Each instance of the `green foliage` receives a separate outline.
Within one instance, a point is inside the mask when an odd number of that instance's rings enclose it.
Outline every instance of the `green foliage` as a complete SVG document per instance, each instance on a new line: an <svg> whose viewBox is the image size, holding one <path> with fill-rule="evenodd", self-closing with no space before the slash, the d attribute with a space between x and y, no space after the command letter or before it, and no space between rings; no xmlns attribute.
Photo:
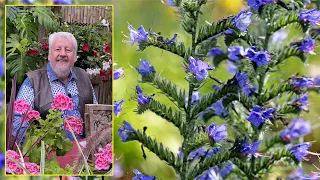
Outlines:
<svg viewBox="0 0 320 180"><path fill-rule="evenodd" d="M64 120L60 111L54 109L50 109L48 114L45 120L39 119L33 121L28 129L26 133L25 141L23 145L23 149L25 156L30 157L30 162L36 163L40 162L41 156L41 141L43 141L46 147L45 152L46 156L52 152L56 152L56 156L63 156L67 153L70 152L73 146L72 142L69 139L65 138L65 130L60 126L63 124ZM56 160L49 160L51 161L46 160L45 174L65 174L64 170L60 168L60 166ZM63 173L56 173L61 172Z"/></svg>
<svg viewBox="0 0 320 180"><path fill-rule="evenodd" d="M149 80L151 84L152 85L156 88L161 90L162 92L166 94L169 99L174 102L177 102L178 107L183 108L185 108L185 99L186 95L185 90L178 90L177 86L171 82L166 79L161 77L157 75L154 76L154 77Z"/></svg>
<svg viewBox="0 0 320 180"><path fill-rule="evenodd" d="M71 24L64 23L60 26L55 27L52 32L62 31L65 32L69 32L73 34L77 38L78 48L77 55L79 56L74 66L80 67L84 69L91 68L91 69L98 68L103 69L103 63L109 61L112 57L112 53L111 55L112 50L111 43L112 33L101 26L97 23L84 26L78 23L79 22L75 22ZM83 50L83 45L88 43L88 51ZM105 46L109 46L110 51L106 53Z"/></svg>
<svg viewBox="0 0 320 180"><path fill-rule="evenodd" d="M209 74L210 79L217 81L222 88L201 95L200 99L192 102L192 93L202 88L206 81L196 81L194 72L186 72L185 78L189 86L188 90L179 91L174 83L156 76L148 76L142 75L142 82L151 84L156 88L160 90L172 101L177 105L179 111L177 112L155 100L143 105L139 104L136 111L139 115L148 110L178 127L184 139L181 146L182 152L179 153L181 164L177 165L169 158L170 152L165 153L157 148L163 145L154 139L148 139L144 132L136 131L129 135L128 141L137 140L165 161L176 170L177 178L186 179L193 179L215 165L220 166L226 162L230 162L237 166L235 172L229 176L233 178L250 179L267 179L266 174L271 173L274 166L285 164L295 167L301 163L283 146L291 142L284 142L278 133L269 133L273 126L280 120L285 126L291 115L297 115L301 113L300 105L292 103L294 96L301 95L306 90L293 87L291 79L286 80L280 79L280 85L275 85L269 78L285 60L294 56L300 59L303 63L307 63L308 55L300 49L301 40L279 48L269 48L271 38L277 31L292 25L300 32L306 34L310 29L308 22L302 21L298 18L304 3L294 1L288 2L278 1L264 5L257 11L252 12L255 21L256 30L247 28L242 32L236 27L235 16L230 16L211 24L202 25L198 24L202 15L201 6L207 1L173 1L180 16L180 23L184 31L191 35L191 47L177 48L184 43L173 45L165 44L159 40L160 35L151 32L147 40L138 43L139 51L143 51L152 46L175 54L183 58L183 63L185 67L191 66L196 69L196 63L190 64L187 57L191 56L202 61L207 59L209 49L220 46L218 38L224 35L224 42L227 47L234 46L250 47L256 52L267 54L268 63L257 63L261 57L247 53L247 49L236 53L240 60L235 64L239 72L244 73L249 77L238 80L239 74L223 82ZM213 139L208 137L207 124L215 115L225 119L228 126L228 133L232 132L251 143L262 141L262 145L256 151L248 153L244 152L254 145L245 150L241 149L244 142L238 138L217 143ZM212 157L199 158L192 163L187 160L188 154L202 147L212 148L221 147L224 151ZM263 118L263 123L259 126L254 124L251 119L252 111L258 111L256 106L263 107L255 115ZM212 61L214 66L218 67L224 60L228 59L228 52L224 52L221 56L214 57ZM222 109L228 111L227 115L218 115L218 108L213 104L222 99ZM319 29L314 29L309 32L316 39L319 35ZM272 107L272 117L264 118L269 114L263 114ZM232 34L224 32L230 29L234 30ZM189 98L187 103L183 102L185 97ZM203 70L196 73L207 73ZM260 152L266 153L260 157Z"/></svg>
<svg viewBox="0 0 320 180"><path fill-rule="evenodd" d="M181 134L183 134L184 133L186 129L186 125L184 121L183 120L183 116L181 111L177 111L173 110L170 106L168 109L167 105L166 105L154 100L152 100L147 104L149 105L142 105L138 106L137 111L138 114L142 114L144 111L149 110L153 112L159 116L165 119L169 122L173 123L177 128L179 128Z"/></svg>
<svg viewBox="0 0 320 180"><path fill-rule="evenodd" d="M35 6L37 7L34 7L30 8L30 11L35 19L36 17L39 23L39 24L43 25L47 30L51 31L57 24L58 23L54 21L54 14L51 10L51 7Z"/></svg>
<svg viewBox="0 0 320 180"><path fill-rule="evenodd" d="M162 160L166 161L169 164L167 165L173 166L178 171L181 166L181 161L180 159L176 157L176 155L167 148L164 148L162 143L158 143L156 139L149 137L151 136L146 135L146 133L139 130L138 130L131 134L130 134L127 140L127 141L131 141L136 140L142 143L143 147L144 146L154 153Z"/></svg>

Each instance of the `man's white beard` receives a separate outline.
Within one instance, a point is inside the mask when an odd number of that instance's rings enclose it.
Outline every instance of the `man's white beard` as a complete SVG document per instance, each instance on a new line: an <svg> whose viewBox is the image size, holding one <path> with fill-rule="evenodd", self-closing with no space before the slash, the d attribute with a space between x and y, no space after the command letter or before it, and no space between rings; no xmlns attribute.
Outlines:
<svg viewBox="0 0 320 180"><path fill-rule="evenodd" d="M67 67L62 65L59 65L61 66L55 68L54 70L56 74L59 78L64 78L68 77L71 71L72 70Z"/></svg>

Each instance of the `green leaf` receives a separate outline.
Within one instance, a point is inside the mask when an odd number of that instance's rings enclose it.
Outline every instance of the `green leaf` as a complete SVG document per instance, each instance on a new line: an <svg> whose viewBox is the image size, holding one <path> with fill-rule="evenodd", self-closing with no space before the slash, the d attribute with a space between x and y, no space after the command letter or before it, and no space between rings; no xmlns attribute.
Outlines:
<svg viewBox="0 0 320 180"><path fill-rule="evenodd" d="M143 51L144 50L148 47L155 47L160 49L165 50L172 53L177 55L183 58L187 57L189 53L184 44L184 43L166 44L165 44L162 42L157 41L157 39L156 38L152 38L150 37L148 41L146 41L139 43L139 51Z"/></svg>
<svg viewBox="0 0 320 180"><path fill-rule="evenodd" d="M130 134L127 139L127 142L131 141L136 140L141 143L144 146L154 153L162 160L166 162L171 166L177 170L182 166L181 161L177 156L168 149L170 148L164 148L162 144L163 143L158 143L157 140L152 138L139 130L138 130L133 133Z"/></svg>
<svg viewBox="0 0 320 180"><path fill-rule="evenodd" d="M147 104L149 105L139 105L136 111L138 114L142 114L147 109L153 112L159 116L165 119L169 122L173 123L177 128L179 128L181 134L185 134L184 133L186 130L186 125L183 119L183 116L181 111L176 111L166 105L154 100L149 100L151 101Z"/></svg>
<svg viewBox="0 0 320 180"><path fill-rule="evenodd" d="M27 43L28 45L28 40L24 38L25 39L20 39L18 35L16 34L11 34L7 39L6 48L10 50L7 50L7 56L13 55L13 54L17 49L20 53L21 54L25 54L26 48L25 50Z"/></svg>
<svg viewBox="0 0 320 180"><path fill-rule="evenodd" d="M199 30L198 36L196 41L196 45L197 45L208 39L217 35L221 33L230 28L234 27L234 26L231 20L233 17L234 16L230 16L225 19L220 20L216 23L214 23L211 25L205 25L204 27L200 27Z"/></svg>
<svg viewBox="0 0 320 180"><path fill-rule="evenodd" d="M51 11L50 7L41 6L37 6L32 8L31 9L34 17L37 17L39 23L44 26L44 27L50 31L52 30L55 25L55 23L53 19L54 15L55 14Z"/></svg>
<svg viewBox="0 0 320 180"><path fill-rule="evenodd" d="M290 24L294 23L298 23L304 33L308 29L308 25L304 24L303 22L299 20L299 13L296 11L291 11L289 12L284 13L280 16L277 16L271 21L268 30L269 28L269 32L276 32L276 31L281 29L285 27Z"/></svg>
<svg viewBox="0 0 320 180"><path fill-rule="evenodd" d="M30 158L29 160L30 162L39 163L41 159L41 148L39 147L34 147L30 150L30 154L29 158Z"/></svg>
<svg viewBox="0 0 320 180"><path fill-rule="evenodd" d="M20 16L19 14L15 20L16 27L20 33L20 38L23 39L27 39L30 41L35 41L39 38L37 37L38 31L38 27L36 23L34 22L34 18L31 16L27 14L21 14Z"/></svg>
<svg viewBox="0 0 320 180"><path fill-rule="evenodd" d="M19 13L22 13L26 12L22 9L20 8L22 7L10 6L6 6L6 17L8 17L12 23L16 17Z"/></svg>
<svg viewBox="0 0 320 180"><path fill-rule="evenodd" d="M178 90L178 87L174 84L166 79L161 77L157 75L155 75L149 82L156 88L161 90L162 92L166 94L169 99L174 102L177 102L179 107L184 108L185 106L185 99L186 95L185 90Z"/></svg>
<svg viewBox="0 0 320 180"><path fill-rule="evenodd" d="M230 92L238 92L238 86L236 85L234 85L235 80L235 76L234 78L230 79L226 84L222 86L220 90L209 93L206 94L202 96L198 102L192 107L191 111L192 119L196 117L199 113L203 111L208 107L219 100L223 97Z"/></svg>

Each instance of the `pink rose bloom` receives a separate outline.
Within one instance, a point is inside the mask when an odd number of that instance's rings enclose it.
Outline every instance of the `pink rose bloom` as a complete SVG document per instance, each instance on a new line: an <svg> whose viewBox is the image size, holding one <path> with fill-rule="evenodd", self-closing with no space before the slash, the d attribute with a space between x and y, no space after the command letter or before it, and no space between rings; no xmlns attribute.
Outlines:
<svg viewBox="0 0 320 180"><path fill-rule="evenodd" d="M26 169L28 170L30 174L34 175L38 175L40 172L40 166L36 165L38 164L28 162L27 164L26 162Z"/></svg>
<svg viewBox="0 0 320 180"><path fill-rule="evenodd" d="M55 96L53 104L51 106L52 108L62 110L67 110L71 111L72 109L72 99L67 96L66 96L61 93L59 93Z"/></svg>
<svg viewBox="0 0 320 180"><path fill-rule="evenodd" d="M83 125L82 124L82 120L78 118L73 116L69 116L64 123L64 129L70 131L72 130L75 134L80 135L82 134ZM67 124L68 122L71 128L71 130L70 130L68 125Z"/></svg>
<svg viewBox="0 0 320 180"><path fill-rule="evenodd" d="M14 102L14 108L15 112L22 114L25 113L28 109L30 105L24 100L22 99L20 100L18 100Z"/></svg>

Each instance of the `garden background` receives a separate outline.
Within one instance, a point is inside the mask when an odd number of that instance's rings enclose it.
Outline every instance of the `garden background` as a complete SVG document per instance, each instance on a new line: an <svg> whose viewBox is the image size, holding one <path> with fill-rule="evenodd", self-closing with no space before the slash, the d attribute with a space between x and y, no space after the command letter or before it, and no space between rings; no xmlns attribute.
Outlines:
<svg viewBox="0 0 320 180"><path fill-rule="evenodd" d="M114 118L114 148L116 160L115 161L115 175L123 176L122 179L131 179L134 175L132 170L137 169L141 172L156 176L162 179L171 179L174 174L173 170L146 149L147 160L143 158L140 144L136 142L122 143L117 134L117 130L125 119L137 129L141 129L146 125L148 128L148 134L152 137L156 137L158 141L169 147L173 152L178 153L178 149L182 141L176 128L151 113L147 112L140 116L136 115L133 111L136 106L136 102L132 97L135 93L134 89L137 84L138 78L138 73L131 66L137 67L140 59L148 59L158 72L162 71L161 75L174 82L182 88L186 88L186 82L180 77L184 75L184 71L181 65L182 61L177 57L166 52L160 54L158 49L150 48L142 53L136 52L137 47L126 44L121 40L125 39L122 33L128 34L128 22L136 28L142 24L147 31L150 27L155 32L161 32L164 37L172 37L176 32L178 35L177 41L191 42L190 37L183 32L179 23L173 7L164 4L159 0L118 0L110 1L106 0L102 1L95 0L89 1L78 0L77 3L96 4L114 4L114 50L113 61L117 64L117 68L124 67L125 76L121 79L114 82L114 100L118 101L125 98L122 112L119 118ZM208 2L203 11L205 15L202 20L202 24L206 21L211 22L216 21L231 14L236 15L241 9L245 9L247 5L241 0L217 0ZM320 72L320 55L309 55L309 66L306 66L296 58L292 58L286 61L281 67L284 71L281 72L284 79L289 77L296 72L313 77ZM313 133L305 137L305 141L320 141L320 108L319 104L320 96L313 93L309 94L310 113L303 113L303 118L310 120L313 126ZM143 84L141 86L146 93L155 94L155 99L170 103L167 99L151 86ZM318 159L314 158L308 162L304 162L303 166L306 172L314 170L313 163L319 167ZM225 70L220 68L213 74L224 81L232 76ZM290 33L282 46L286 45L288 39L297 38L299 34L294 28L289 26L286 30ZM310 151L315 152L320 152L320 143L314 143ZM1 10L1 36L3 36L3 7ZM274 179L287 171L278 172L274 174L269 179ZM207 92L212 91L210 83L201 90ZM17 178L11 177L7 179L31 179L27 177L21 178ZM2 115L1 128L3 129L4 124ZM3 48L0 48L0 55L3 56ZM8 1L7 3L16 3L20 1ZM318 54L320 49L316 48L315 52ZM274 78L274 84L280 80ZM3 6L5 2L0 0ZM0 147L3 153L4 147Z"/></svg>

